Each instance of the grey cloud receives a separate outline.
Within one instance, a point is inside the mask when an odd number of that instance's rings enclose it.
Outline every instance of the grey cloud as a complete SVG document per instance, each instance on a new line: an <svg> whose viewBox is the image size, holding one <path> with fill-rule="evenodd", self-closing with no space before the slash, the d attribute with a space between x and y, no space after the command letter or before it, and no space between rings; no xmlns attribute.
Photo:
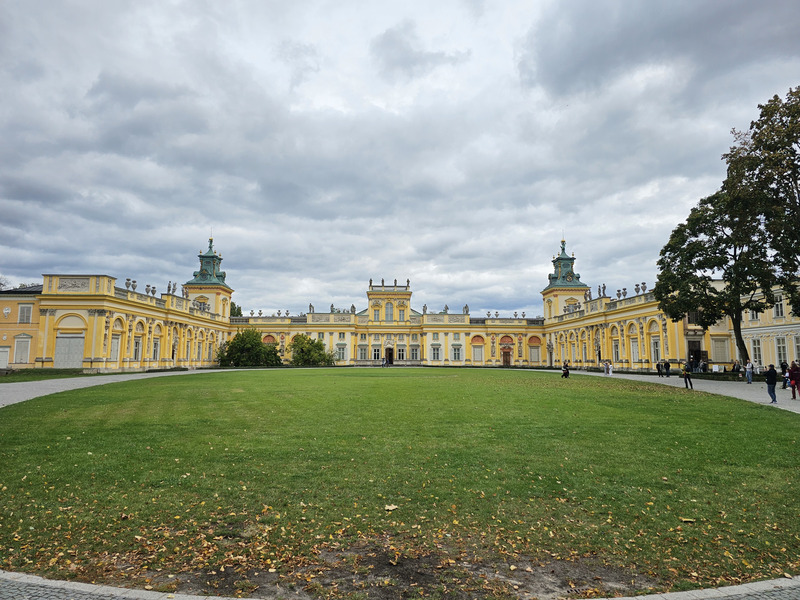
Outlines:
<svg viewBox="0 0 800 600"><path fill-rule="evenodd" d="M427 51L422 48L422 43L417 34L415 24L410 21L404 21L398 25L385 31L373 39L370 44L371 55L378 65L381 75L389 81L405 81L427 75L438 67L448 65L457 65L469 59L470 52L466 51L451 53L439 51Z"/></svg>
<svg viewBox="0 0 800 600"><path fill-rule="evenodd" d="M588 0L566 3L553 3L529 32L523 44L518 66L521 82L527 86L541 86L556 96L587 93L634 67L651 63L673 63L683 61L695 80L718 77L720 73L773 58L797 57L800 47L795 25L800 19L800 6L792 0L767 0L757 3L741 0L725 2L698 2L694 0L654 0L637 4L619 0L600 3Z"/></svg>
<svg viewBox="0 0 800 600"><path fill-rule="evenodd" d="M284 40L276 47L276 56L290 67L291 73L291 78L290 84L293 89L304 82L312 75L320 71L321 58L315 45L289 40Z"/></svg>

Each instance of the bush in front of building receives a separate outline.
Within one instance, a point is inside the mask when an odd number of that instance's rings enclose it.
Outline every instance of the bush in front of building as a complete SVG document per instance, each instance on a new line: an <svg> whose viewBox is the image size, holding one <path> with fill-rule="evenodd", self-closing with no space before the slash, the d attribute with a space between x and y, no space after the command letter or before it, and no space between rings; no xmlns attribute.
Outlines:
<svg viewBox="0 0 800 600"><path fill-rule="evenodd" d="M237 333L232 339L221 346L218 353L218 359L221 367L263 367L282 366L282 361L275 345L271 344L264 344L261 339L261 334L255 329L246 329Z"/></svg>

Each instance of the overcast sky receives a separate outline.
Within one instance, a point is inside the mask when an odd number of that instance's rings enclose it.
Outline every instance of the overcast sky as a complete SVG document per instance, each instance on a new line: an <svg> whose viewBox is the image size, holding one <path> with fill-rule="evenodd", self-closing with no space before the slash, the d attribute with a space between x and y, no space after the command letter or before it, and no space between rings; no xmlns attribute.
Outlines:
<svg viewBox="0 0 800 600"><path fill-rule="evenodd" d="M726 171L720 156L732 145L731 128L746 129L758 115L757 105L800 84L800 4L796 0L496 1L473 0L189 1L0 1L0 274L13 283L41 281L42 273L101 273L157 286L190 280L212 232L237 303L249 310L325 311L331 306L365 308L368 280L411 281L413 308L485 310L542 314L540 295L563 236L583 282L613 291L640 282L655 283L658 252L697 200L718 190Z"/></svg>

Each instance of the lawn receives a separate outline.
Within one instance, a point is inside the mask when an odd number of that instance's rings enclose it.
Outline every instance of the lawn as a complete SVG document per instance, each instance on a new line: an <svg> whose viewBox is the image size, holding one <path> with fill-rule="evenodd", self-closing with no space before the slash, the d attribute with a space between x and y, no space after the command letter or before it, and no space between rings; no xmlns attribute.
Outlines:
<svg viewBox="0 0 800 600"><path fill-rule="evenodd" d="M0 409L0 569L190 593L210 592L260 597L278 588L331 598L510 597L524 593L554 598L560 589L579 597L729 584L800 573L800 422L797 415L727 398L626 380L511 370L399 369L242 370L124 382L37 399Z"/></svg>

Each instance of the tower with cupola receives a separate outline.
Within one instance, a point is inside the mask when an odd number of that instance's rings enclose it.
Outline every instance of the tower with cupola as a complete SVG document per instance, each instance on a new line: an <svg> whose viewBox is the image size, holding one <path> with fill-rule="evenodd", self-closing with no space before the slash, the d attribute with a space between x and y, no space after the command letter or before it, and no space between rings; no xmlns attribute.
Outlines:
<svg viewBox="0 0 800 600"><path fill-rule="evenodd" d="M549 283L542 293L544 308L544 315L546 319L551 319L563 314L579 310L590 287L580 281L580 275L574 271L575 257L567 254L565 248L566 242L562 238L560 255L553 257L552 263L554 268L553 273L548 275Z"/></svg>
<svg viewBox="0 0 800 600"><path fill-rule="evenodd" d="M193 302L198 307L226 318L230 317L230 309L231 297L234 290L226 284L226 273L220 269L222 258L213 248L213 238L209 238L208 248L206 252L201 252L198 256L201 268L193 273L193 279L183 284L184 296Z"/></svg>

